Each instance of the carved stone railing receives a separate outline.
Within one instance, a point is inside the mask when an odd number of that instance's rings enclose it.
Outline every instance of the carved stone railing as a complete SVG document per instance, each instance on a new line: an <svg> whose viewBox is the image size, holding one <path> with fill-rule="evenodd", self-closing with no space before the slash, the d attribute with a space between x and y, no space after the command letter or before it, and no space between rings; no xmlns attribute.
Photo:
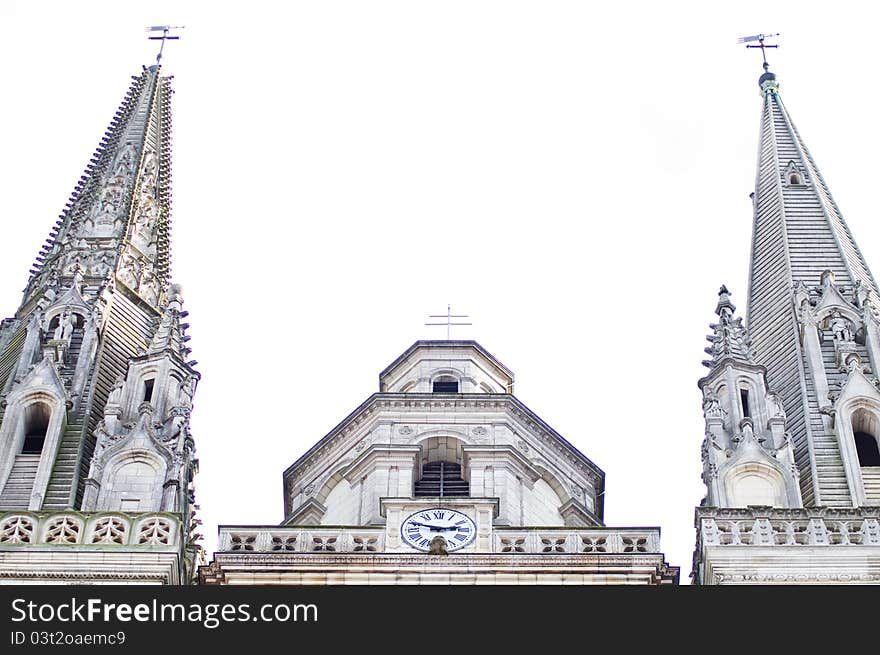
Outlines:
<svg viewBox="0 0 880 655"><path fill-rule="evenodd" d="M497 528L492 532L492 552L503 553L660 553L659 528L610 529L598 528L580 528L560 527L558 528L531 528L527 529Z"/></svg>
<svg viewBox="0 0 880 655"><path fill-rule="evenodd" d="M178 548L181 542L182 534L179 516L168 513L148 513L130 514L119 512L101 512L83 513L71 510L52 512L13 511L0 512L0 550L10 547L57 546L73 546L103 548L112 547L137 548L170 550Z"/></svg>
<svg viewBox="0 0 880 655"><path fill-rule="evenodd" d="M699 538L703 546L816 546L865 545L880 546L880 507L846 508L777 509L755 507L746 509L697 508L696 516Z"/></svg>
<svg viewBox="0 0 880 655"><path fill-rule="evenodd" d="M529 553L559 554L564 553L660 553L659 528L612 529L589 528L551 527L521 529L495 528L490 540L491 552L504 554ZM246 527L224 526L220 528L219 552L354 552L358 553L385 552L385 528L353 527Z"/></svg>

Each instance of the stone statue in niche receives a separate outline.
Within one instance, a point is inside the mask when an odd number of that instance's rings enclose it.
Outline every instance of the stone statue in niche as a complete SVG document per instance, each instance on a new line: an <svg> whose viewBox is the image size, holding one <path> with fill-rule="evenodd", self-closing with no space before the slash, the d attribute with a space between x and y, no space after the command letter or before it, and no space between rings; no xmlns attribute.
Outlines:
<svg viewBox="0 0 880 655"><path fill-rule="evenodd" d="M59 322L54 334L54 339L67 341L71 338L75 325L74 315L70 311L66 310L60 315Z"/></svg>
<svg viewBox="0 0 880 655"><path fill-rule="evenodd" d="M158 279L150 268L145 267L142 273L138 290L141 297L151 304L156 304L159 295L160 285Z"/></svg>
<svg viewBox="0 0 880 655"><path fill-rule="evenodd" d="M854 335L850 321L841 315L840 311L835 311L832 315L829 325L835 340L850 342L854 340Z"/></svg>
<svg viewBox="0 0 880 655"><path fill-rule="evenodd" d="M141 188L153 188L156 182L158 169L158 159L154 151L150 151L145 155L142 171L142 177Z"/></svg>
<svg viewBox="0 0 880 655"><path fill-rule="evenodd" d="M116 175L127 176L131 174L134 168L134 147L132 143L127 143L123 150L119 153L114 171Z"/></svg>
<svg viewBox="0 0 880 655"><path fill-rule="evenodd" d="M119 280L135 291L138 285L138 263L134 256L129 252L125 252L122 256L118 274Z"/></svg>
<svg viewBox="0 0 880 655"><path fill-rule="evenodd" d="M148 192L141 195L135 218L135 235L146 241L149 241L153 227L158 216L158 206L154 198Z"/></svg>

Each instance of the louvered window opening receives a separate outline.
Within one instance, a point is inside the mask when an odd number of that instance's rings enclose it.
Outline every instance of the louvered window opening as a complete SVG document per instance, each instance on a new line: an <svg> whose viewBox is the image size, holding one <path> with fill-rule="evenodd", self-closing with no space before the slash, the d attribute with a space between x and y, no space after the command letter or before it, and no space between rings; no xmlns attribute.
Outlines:
<svg viewBox="0 0 880 655"><path fill-rule="evenodd" d="M462 478L460 465L452 462L429 462L423 466L421 479L415 483L415 497L464 497L469 495L469 483Z"/></svg>

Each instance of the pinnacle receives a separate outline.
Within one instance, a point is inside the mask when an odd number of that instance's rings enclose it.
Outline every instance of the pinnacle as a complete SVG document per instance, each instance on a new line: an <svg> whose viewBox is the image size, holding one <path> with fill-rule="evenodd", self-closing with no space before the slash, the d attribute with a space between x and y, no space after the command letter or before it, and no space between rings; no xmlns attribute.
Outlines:
<svg viewBox="0 0 880 655"><path fill-rule="evenodd" d="M754 359L750 347L751 343L746 328L742 325L742 317L735 317L734 313L736 309L730 298L730 293L726 287L722 285L719 292L719 299L715 310L719 317L719 322L710 324L713 334L706 336L711 345L704 349L706 353L712 356L702 364L713 370L725 359L732 359L754 365Z"/></svg>

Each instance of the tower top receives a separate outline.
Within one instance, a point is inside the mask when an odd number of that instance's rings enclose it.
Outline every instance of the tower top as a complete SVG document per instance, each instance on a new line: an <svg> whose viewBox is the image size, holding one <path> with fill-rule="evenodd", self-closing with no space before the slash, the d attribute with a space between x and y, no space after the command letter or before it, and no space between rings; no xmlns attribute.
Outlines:
<svg viewBox="0 0 880 655"><path fill-rule="evenodd" d="M763 93L769 90L775 91L778 87L775 74L769 71L769 66L766 56L766 48L779 48L778 44L766 44L765 40L779 36L779 32L774 34L760 34L739 38L737 43L745 43L747 48L753 48L761 50L763 62L762 65L764 72L759 79L759 85ZM757 45L753 43L757 41Z"/></svg>

